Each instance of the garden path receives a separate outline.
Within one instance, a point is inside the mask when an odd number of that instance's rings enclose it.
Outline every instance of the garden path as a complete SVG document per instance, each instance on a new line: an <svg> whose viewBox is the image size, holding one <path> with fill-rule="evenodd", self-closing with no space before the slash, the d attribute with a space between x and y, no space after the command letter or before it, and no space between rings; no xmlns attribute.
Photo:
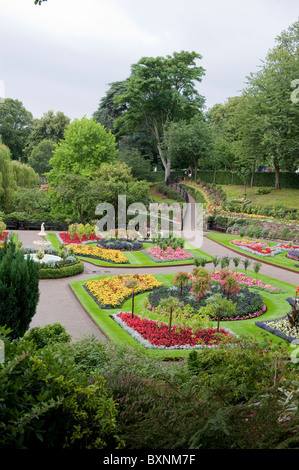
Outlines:
<svg viewBox="0 0 299 470"><path fill-rule="evenodd" d="M82 338L88 335L93 335L101 340L106 341L106 337L87 314L74 295L70 287L70 278L62 278L64 279L39 280L40 296L35 316L33 318L30 327L38 326L44 326L51 323L58 322L65 326L66 330L72 337L74 341ZM158 274L170 273L180 271L191 272L194 266L167 267L127 268L100 267L84 262L84 272L71 278L71 280L77 280L90 278L102 274L116 274L120 273L124 274L137 272L141 274L147 273ZM194 239L190 240L188 232L187 237L192 245L213 256L221 257L226 255L233 256L233 252L209 239L203 234L198 233ZM262 263L261 273L276 279L284 281L294 285L299 285L299 275L285 270ZM38 231L16 231L18 238L23 244L24 247L34 247L33 241L39 239L38 235ZM194 208L194 199L190 198L191 205L185 219L185 227L191 227L190 222ZM213 265L209 262L205 267L212 271ZM238 255L242 260L245 256Z"/></svg>

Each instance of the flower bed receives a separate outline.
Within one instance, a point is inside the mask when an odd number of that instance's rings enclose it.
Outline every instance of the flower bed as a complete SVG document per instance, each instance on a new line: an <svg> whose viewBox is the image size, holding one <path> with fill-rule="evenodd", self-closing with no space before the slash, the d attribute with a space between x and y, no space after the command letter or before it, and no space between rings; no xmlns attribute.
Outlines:
<svg viewBox="0 0 299 470"><path fill-rule="evenodd" d="M243 239L236 239L229 242L233 245L237 246L243 250L253 254L257 254L262 257L271 257L281 253L284 251L279 245L272 247L269 246L268 243L259 241L257 240L251 240L245 239L241 238Z"/></svg>
<svg viewBox="0 0 299 470"><path fill-rule="evenodd" d="M166 262L174 261L178 261L195 258L193 257L195 256L189 253L184 249L179 247L175 249L174 249L170 246L165 249L163 249L159 246L151 248L150 248L144 251L144 253L148 256L154 261L158 263L168 261Z"/></svg>
<svg viewBox="0 0 299 470"><path fill-rule="evenodd" d="M113 316L116 321L130 333L133 337L141 342L145 347L157 349L187 349L217 346L222 341L228 342L232 340L235 335L224 329L219 329L219 331L215 328L199 329L194 332L191 328L174 325L171 331L171 342L169 335L169 328L167 324L144 318L134 315L133 319L131 313L122 312Z"/></svg>
<svg viewBox="0 0 299 470"><path fill-rule="evenodd" d="M183 286L182 295L179 287L173 286L163 286L154 288L148 297L149 303L149 309L154 310L160 305L162 300L171 296L176 297L185 305L190 305L194 311L198 311L202 307L206 306L208 299L216 294L220 294L224 295L219 282L215 281L210 286L210 288L202 298L196 299L191 290L191 285L190 283ZM266 308L260 295L256 292L250 292L247 286L243 286L237 294L231 294L230 299L238 305L234 316L223 318L223 321L234 321L251 319L262 315L266 312ZM210 319L215 320L215 317Z"/></svg>
<svg viewBox="0 0 299 470"><path fill-rule="evenodd" d="M290 343L294 340L299 339L299 332L294 327L292 328L288 319L286 315L285 317L278 319L262 322L256 322L255 325L274 335Z"/></svg>
<svg viewBox="0 0 299 470"><path fill-rule="evenodd" d="M286 256L287 258L295 260L295 261L299 261L299 250L294 249L294 250L289 251Z"/></svg>
<svg viewBox="0 0 299 470"><path fill-rule="evenodd" d="M147 291L159 286L163 284L155 279L157 278L150 274L146 274L142 275L138 274L136 275L119 275L108 277L98 280L87 281L84 285L87 291L91 295L101 308L106 309L118 307L124 303L132 294L132 289L125 285L125 281L128 279L135 279L138 281L138 285L134 290L135 293L139 293Z"/></svg>
<svg viewBox="0 0 299 470"><path fill-rule="evenodd" d="M69 245L70 244L79 244L91 242L95 242L102 239L101 235L97 236L95 234L91 234L88 238L85 234L81 239L76 233L72 236L71 236L66 232L61 232L58 234L58 238L59 236L61 242Z"/></svg>
<svg viewBox="0 0 299 470"><path fill-rule="evenodd" d="M272 293L281 293L281 289L277 287L268 284L264 284L261 280L258 280L246 275L241 273L237 273L233 271L229 270L229 274L235 278L239 285L245 285L249 287L254 287L258 289L268 291ZM216 271L216 272L212 274L212 279L216 281L220 281L221 277L221 271Z"/></svg>
<svg viewBox="0 0 299 470"><path fill-rule="evenodd" d="M85 245L66 245L66 250L72 250L75 255L95 259L97 259L117 264L129 264L129 260L127 258L120 250L114 250L106 249Z"/></svg>
<svg viewBox="0 0 299 470"><path fill-rule="evenodd" d="M135 240L119 239L112 238L108 239L104 239L99 242L98 247L107 249L111 249L123 251L135 251L142 250L143 248L143 244L139 241Z"/></svg>

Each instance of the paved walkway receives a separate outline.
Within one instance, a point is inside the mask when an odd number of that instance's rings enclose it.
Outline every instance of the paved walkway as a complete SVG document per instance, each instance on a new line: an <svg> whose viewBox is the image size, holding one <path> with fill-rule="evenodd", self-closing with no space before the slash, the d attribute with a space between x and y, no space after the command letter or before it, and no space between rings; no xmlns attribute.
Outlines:
<svg viewBox="0 0 299 470"><path fill-rule="evenodd" d="M166 267L128 268L98 267L89 263L84 263L85 268L82 274L69 278L42 280L39 281L40 297L35 316L33 318L30 327L39 326L44 326L51 323L58 322L65 326L67 332L72 335L74 341L89 335L93 335L104 341L108 340L107 339L92 320L76 298L70 287L70 282L74 280L86 279L95 276L103 274L134 273L135 272L142 273L162 274L180 271L191 272L194 266ZM189 242L209 255L221 257L227 255L234 256L233 252L227 248L222 246L207 238L205 232L203 237L197 232L197 236ZM290 272L279 268L267 265L263 263L259 273L299 286L299 274ZM22 241L24 247L35 247L33 241L39 239L38 235L38 231L16 231L19 241ZM190 223L192 211L191 209L187 215L186 226ZM210 262L205 268L212 270L213 266ZM193 208L194 200L190 199L192 204L191 208ZM242 260L245 256L238 255ZM190 233L186 236L189 240Z"/></svg>

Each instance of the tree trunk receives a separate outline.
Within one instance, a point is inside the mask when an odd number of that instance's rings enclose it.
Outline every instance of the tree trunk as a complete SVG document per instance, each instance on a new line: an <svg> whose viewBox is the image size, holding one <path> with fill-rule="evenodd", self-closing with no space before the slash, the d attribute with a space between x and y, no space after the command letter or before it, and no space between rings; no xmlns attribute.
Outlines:
<svg viewBox="0 0 299 470"><path fill-rule="evenodd" d="M214 185L216 181L216 171L217 171L215 166L214 171L213 181Z"/></svg>
<svg viewBox="0 0 299 470"><path fill-rule="evenodd" d="M250 185L252 188L254 184L255 170L255 166L254 164L251 176L251 180Z"/></svg>
<svg viewBox="0 0 299 470"><path fill-rule="evenodd" d="M197 177L198 165L198 161L196 158L194 161L194 180L195 184L197 181Z"/></svg>
<svg viewBox="0 0 299 470"><path fill-rule="evenodd" d="M275 158L274 160L275 176L275 189L280 189L280 171L279 164Z"/></svg>

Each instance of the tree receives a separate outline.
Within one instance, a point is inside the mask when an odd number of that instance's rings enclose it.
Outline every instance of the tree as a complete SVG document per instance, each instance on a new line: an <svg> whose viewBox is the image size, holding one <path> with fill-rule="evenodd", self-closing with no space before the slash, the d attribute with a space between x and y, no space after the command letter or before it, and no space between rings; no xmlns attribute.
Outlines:
<svg viewBox="0 0 299 470"><path fill-rule="evenodd" d="M254 97L255 101L256 113L259 117L260 132L262 132L261 149L265 158L274 166L275 174L275 188L280 189L280 169L286 169L293 171L298 167L299 159L299 106L291 99L293 80L298 78L299 74L298 50L299 44L299 20L276 38L277 45L269 51L258 72L251 74L247 79L248 86L244 91L245 96Z"/></svg>
<svg viewBox="0 0 299 470"><path fill-rule="evenodd" d="M131 76L126 80L125 87L126 91L122 94L115 97L116 104L126 107L124 112L115 122L118 134L137 132L143 125L152 136L165 171L165 181L169 175L171 166L171 155L163 152L162 145L164 134L170 122L190 118L200 112L204 101L195 88L195 82L200 82L204 73L204 69L196 65L196 59L201 59L200 55L194 52L174 52L172 56L160 57L144 57L131 66Z"/></svg>
<svg viewBox="0 0 299 470"><path fill-rule="evenodd" d="M11 199L16 188L16 182L13 171L11 163L11 158L9 148L5 145L0 142L0 203L2 209L6 209Z"/></svg>
<svg viewBox="0 0 299 470"><path fill-rule="evenodd" d="M52 141L53 143L57 143L64 138L64 134L66 129L70 123L70 118L66 116L63 112L57 112L55 115L53 111L49 111L46 113L44 113L42 117L38 119L34 119L32 123L32 128L27 140L24 153L28 160L34 148L40 144L43 140Z"/></svg>
<svg viewBox="0 0 299 470"><path fill-rule="evenodd" d="M98 170L100 166L103 162L112 162L116 161L117 153L115 138L111 132L106 132L105 128L93 120L83 117L81 120L75 119L68 127L65 132L65 139L60 141L56 147L52 157L49 162L52 168L48 174L49 184L52 185L60 184L64 174L72 174L86 176L90 178L94 171Z"/></svg>
<svg viewBox="0 0 299 470"><path fill-rule="evenodd" d="M9 147L11 154L13 160L24 160L24 149L26 141L31 131L33 118L31 112L26 110L21 101L8 98L6 98L3 103L0 103L0 134L2 137L2 142Z"/></svg>
<svg viewBox="0 0 299 470"><path fill-rule="evenodd" d="M52 166L49 162L53 155L55 149L55 145L53 141L45 139L43 140L37 145L33 149L28 159L28 163L39 175L43 175L51 170Z"/></svg>
<svg viewBox="0 0 299 470"><path fill-rule="evenodd" d="M4 242L4 247L0 251L0 302L1 306L0 313L0 325L11 329L10 338L18 338L23 336L27 330L35 313L39 297L39 268L38 263L28 257L25 258L22 250L18 251L14 243L12 241L8 243Z"/></svg>
<svg viewBox="0 0 299 470"><path fill-rule="evenodd" d="M197 180L198 163L202 165L209 152L211 144L211 137L209 125L202 115L196 115L189 121L171 122L164 134L164 145L171 156L172 161L178 168L187 168L192 167L194 170L194 180Z"/></svg>
<svg viewBox="0 0 299 470"><path fill-rule="evenodd" d="M125 163L130 167L133 177L139 180L144 180L151 181L152 174L151 169L150 161L142 156L138 150L134 149L129 149L131 150L126 150L120 151L118 157L118 161Z"/></svg>

